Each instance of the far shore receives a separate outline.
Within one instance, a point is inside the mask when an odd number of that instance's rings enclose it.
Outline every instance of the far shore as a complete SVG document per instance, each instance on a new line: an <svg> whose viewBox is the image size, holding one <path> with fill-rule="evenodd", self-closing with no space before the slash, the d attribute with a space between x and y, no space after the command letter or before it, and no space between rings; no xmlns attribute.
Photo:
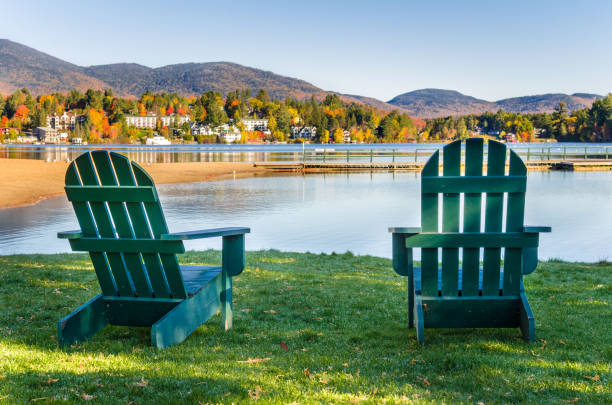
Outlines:
<svg viewBox="0 0 612 405"><path fill-rule="evenodd" d="M64 176L69 163L61 161L55 162L46 162L41 160L21 159L8 159L0 158L0 209L34 204L44 199L58 196L64 193ZM211 162L183 162L181 163L155 163L142 165L153 178L156 184L183 183L220 180L228 178L240 178L268 174L266 169L255 166L251 163Z"/></svg>

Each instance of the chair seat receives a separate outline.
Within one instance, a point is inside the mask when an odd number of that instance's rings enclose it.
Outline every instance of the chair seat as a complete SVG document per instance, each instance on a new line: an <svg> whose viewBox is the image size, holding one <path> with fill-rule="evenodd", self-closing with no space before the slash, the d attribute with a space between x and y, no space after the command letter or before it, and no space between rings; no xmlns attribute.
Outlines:
<svg viewBox="0 0 612 405"><path fill-rule="evenodd" d="M181 265L180 268L187 294L191 297L220 274L223 269L219 266L205 266L185 265Z"/></svg>

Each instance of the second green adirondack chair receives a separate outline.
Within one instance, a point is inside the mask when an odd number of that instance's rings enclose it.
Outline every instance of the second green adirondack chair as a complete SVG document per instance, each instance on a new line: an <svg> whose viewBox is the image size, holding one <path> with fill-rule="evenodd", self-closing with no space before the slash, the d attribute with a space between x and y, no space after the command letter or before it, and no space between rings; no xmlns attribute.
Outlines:
<svg viewBox="0 0 612 405"><path fill-rule="evenodd" d="M64 345L87 339L108 325L139 326L150 326L152 344L158 348L164 348L181 342L220 309L225 330L232 327L232 277L241 273L245 265L244 250L244 236L250 228L224 228L178 233L169 233L153 180L139 165L120 154L104 151L82 153L69 167L66 174L66 194L75 211L81 230L58 233L58 237L69 240L72 250L89 252L102 292L58 322L58 342ZM183 266L178 263L176 254L185 252L182 240L213 237L222 237L222 266Z"/></svg>
<svg viewBox="0 0 612 405"><path fill-rule="evenodd" d="M482 139L468 139L465 144L464 175L461 175L462 159L462 143L458 140L443 147L443 174L439 175L439 150L431 156L421 172L421 228L391 228L393 248L393 267L398 274L408 277L409 291L409 323L411 328L416 321L417 339L419 343L424 343L424 328L520 327L523 337L529 341L535 340L534 319L523 286L523 275L533 272L537 265L537 250L540 232L550 232L550 227L531 227L523 226L526 184L526 167L515 151L509 150L509 174L505 175L507 151L506 145L493 141L488 141L488 159L483 166L484 144ZM413 266L413 248L421 248L421 267ZM485 202L483 225L481 221L483 198ZM505 232L503 228L504 204L506 205ZM460 228L462 212L464 225ZM461 197L464 207L461 213Z"/></svg>

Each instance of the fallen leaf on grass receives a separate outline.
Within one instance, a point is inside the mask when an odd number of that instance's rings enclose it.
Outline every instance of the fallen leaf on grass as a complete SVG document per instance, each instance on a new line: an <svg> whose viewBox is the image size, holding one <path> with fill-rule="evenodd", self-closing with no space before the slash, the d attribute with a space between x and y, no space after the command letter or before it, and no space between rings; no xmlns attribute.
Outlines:
<svg viewBox="0 0 612 405"><path fill-rule="evenodd" d="M280 342L280 345L283 350L288 351L289 349L287 345L283 342Z"/></svg>
<svg viewBox="0 0 612 405"><path fill-rule="evenodd" d="M81 399L82 398L87 401L94 399L95 397L94 395L90 395L86 393L82 393L81 395Z"/></svg>
<svg viewBox="0 0 612 405"><path fill-rule="evenodd" d="M249 397L254 400L258 400L260 397L262 392L261 387L257 386L254 390L249 390L248 393Z"/></svg>
<svg viewBox="0 0 612 405"><path fill-rule="evenodd" d="M264 311L264 313L275 314L277 313L275 310L272 309Z"/></svg>
<svg viewBox="0 0 612 405"><path fill-rule="evenodd" d="M249 308L244 308L240 310L243 312L248 313L252 310Z"/></svg>
<svg viewBox="0 0 612 405"><path fill-rule="evenodd" d="M580 399L576 397L577 398L574 398L570 400L561 400L562 402L573 403L578 402Z"/></svg>
<svg viewBox="0 0 612 405"><path fill-rule="evenodd" d="M248 358L248 360L244 361L238 361L238 363L248 363L248 364L264 362L264 361L268 361L271 359L268 357L264 358Z"/></svg>
<svg viewBox="0 0 612 405"><path fill-rule="evenodd" d="M50 378L44 382L46 385L50 385L54 383L59 381L59 379L55 378Z"/></svg>
<svg viewBox="0 0 612 405"><path fill-rule="evenodd" d="M600 381L600 376L598 375L592 376L584 375L584 377L589 379L593 381Z"/></svg>
<svg viewBox="0 0 612 405"><path fill-rule="evenodd" d="M375 396L377 394L378 390L378 389L376 386L374 390L371 395L371 396Z"/></svg>
<svg viewBox="0 0 612 405"><path fill-rule="evenodd" d="M308 369L306 369L308 368L304 369L304 373L310 380L312 377L312 376Z"/></svg>
<svg viewBox="0 0 612 405"><path fill-rule="evenodd" d="M145 377L141 377L141 380L132 384L135 386L142 387L146 387L148 385L148 381L143 378Z"/></svg>
<svg viewBox="0 0 612 405"><path fill-rule="evenodd" d="M427 377L421 378L417 377L420 379L424 386L429 386L432 384L428 381Z"/></svg>

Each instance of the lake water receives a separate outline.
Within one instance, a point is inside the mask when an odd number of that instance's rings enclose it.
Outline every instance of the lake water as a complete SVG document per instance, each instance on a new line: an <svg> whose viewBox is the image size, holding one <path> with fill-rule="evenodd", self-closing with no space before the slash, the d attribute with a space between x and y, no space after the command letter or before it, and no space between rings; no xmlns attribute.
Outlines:
<svg viewBox="0 0 612 405"><path fill-rule="evenodd" d="M212 182L157 186L171 232L230 226L249 226L252 230L245 241L248 250L273 248L286 251L339 252L351 251L355 253L391 257L391 237L386 230L390 226L418 226L420 214L420 174L403 172L327 174L279 177L261 177ZM589 262L612 258L612 174L608 172L529 172L525 225L552 225L553 233L540 235L540 257ZM0 254L25 253L50 253L70 251L68 241L56 239L56 232L78 228L74 212L64 196L46 200L32 206L0 210ZM187 241L186 249L220 248L221 242L217 240Z"/></svg>
<svg viewBox="0 0 612 405"><path fill-rule="evenodd" d="M427 143L422 144L263 144L226 145L218 144L154 146L138 145L29 145L0 145L0 158L36 159L50 161L70 161L87 151L101 149L119 152L140 163L207 162L272 162L331 161L344 162L348 160L352 162L425 162L433 152L446 144ZM612 157L612 144L608 143L512 143L507 145L515 150L524 160L581 159L587 157L592 159Z"/></svg>

